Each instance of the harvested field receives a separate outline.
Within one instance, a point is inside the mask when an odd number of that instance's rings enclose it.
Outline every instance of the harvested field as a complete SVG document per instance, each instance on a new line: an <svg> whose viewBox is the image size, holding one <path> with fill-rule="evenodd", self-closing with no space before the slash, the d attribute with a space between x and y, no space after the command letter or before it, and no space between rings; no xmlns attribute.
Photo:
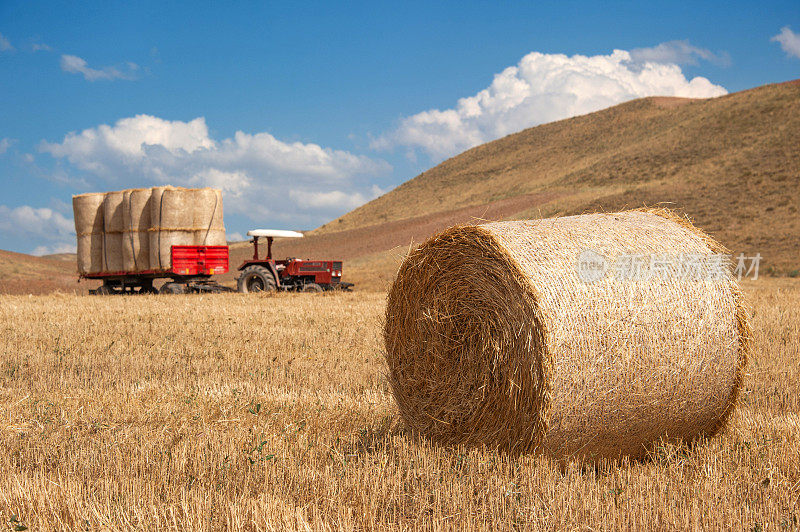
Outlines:
<svg viewBox="0 0 800 532"><path fill-rule="evenodd" d="M0 296L0 434L5 452L0 455L0 520L6 524L23 524L31 529L322 530L427 528L438 529L780 529L800 521L800 320L800 283L786 279L750 282L744 289L753 309L754 345L740 403L725 433L692 449L663 444L647 460L610 468L559 467L547 458L513 457L478 448L440 447L415 439L402 428L386 380L380 333L385 294L288 295L144 296L107 298L68 295Z"/></svg>

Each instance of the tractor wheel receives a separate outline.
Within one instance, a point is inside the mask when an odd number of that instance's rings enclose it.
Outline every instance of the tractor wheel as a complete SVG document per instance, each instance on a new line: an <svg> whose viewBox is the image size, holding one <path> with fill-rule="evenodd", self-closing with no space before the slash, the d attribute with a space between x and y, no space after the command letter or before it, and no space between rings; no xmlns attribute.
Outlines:
<svg viewBox="0 0 800 532"><path fill-rule="evenodd" d="M186 291L186 286L181 283L169 282L160 287L159 294L184 294Z"/></svg>
<svg viewBox="0 0 800 532"><path fill-rule="evenodd" d="M270 270L260 265L252 265L243 269L238 281L238 291L242 293L272 291L276 290L276 282Z"/></svg>
<svg viewBox="0 0 800 532"><path fill-rule="evenodd" d="M319 293L323 291L323 288L319 285L315 283L309 283L304 285L302 291L305 292L315 293Z"/></svg>

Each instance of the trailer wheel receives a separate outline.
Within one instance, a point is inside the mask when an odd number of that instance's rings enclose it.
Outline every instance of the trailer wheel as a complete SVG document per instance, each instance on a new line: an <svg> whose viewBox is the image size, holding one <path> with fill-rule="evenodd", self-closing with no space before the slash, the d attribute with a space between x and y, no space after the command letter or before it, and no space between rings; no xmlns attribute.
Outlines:
<svg viewBox="0 0 800 532"><path fill-rule="evenodd" d="M111 295L116 293L114 289L108 285L107 284L103 284L97 288L94 292L95 295Z"/></svg>
<svg viewBox="0 0 800 532"><path fill-rule="evenodd" d="M302 290L303 292L318 293L323 291L323 288L319 285L315 283L309 283L304 285Z"/></svg>
<svg viewBox="0 0 800 532"><path fill-rule="evenodd" d="M184 294L186 291L186 285L179 283L169 282L160 287L159 294Z"/></svg>
<svg viewBox="0 0 800 532"><path fill-rule="evenodd" d="M242 273L238 279L238 291L244 293L268 291L272 291L276 290L276 282L271 272L265 267L258 265L252 265L243 269Z"/></svg>

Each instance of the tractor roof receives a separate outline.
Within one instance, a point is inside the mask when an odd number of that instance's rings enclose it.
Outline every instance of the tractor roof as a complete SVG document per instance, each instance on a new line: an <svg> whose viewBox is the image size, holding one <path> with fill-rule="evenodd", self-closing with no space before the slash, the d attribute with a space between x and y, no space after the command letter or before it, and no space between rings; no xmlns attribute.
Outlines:
<svg viewBox="0 0 800 532"><path fill-rule="evenodd" d="M294 238L298 238L303 237L303 234L298 232L286 230L262 229L249 230L247 234L248 236L263 237L273 237Z"/></svg>

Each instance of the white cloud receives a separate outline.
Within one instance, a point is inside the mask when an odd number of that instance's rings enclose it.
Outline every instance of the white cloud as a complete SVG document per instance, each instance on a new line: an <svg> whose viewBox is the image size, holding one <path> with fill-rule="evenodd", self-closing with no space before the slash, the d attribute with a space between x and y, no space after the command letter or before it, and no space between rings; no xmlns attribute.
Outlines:
<svg viewBox="0 0 800 532"><path fill-rule="evenodd" d="M36 247L32 253L38 255L75 252L76 245L74 223L71 217L67 217L59 211L68 212L69 206L58 200L51 200L52 208L45 207L39 208L26 205L11 208L5 205L0 205L0 233L5 239L31 245L36 242L45 242Z"/></svg>
<svg viewBox="0 0 800 532"><path fill-rule="evenodd" d="M290 191L290 196L296 201L298 205L313 208L333 209L342 211L351 210L387 192L376 185L373 185L368 192L354 192L348 193L340 190L336 190L325 192L320 192L301 190L294 190Z"/></svg>
<svg viewBox="0 0 800 532"><path fill-rule="evenodd" d="M246 239L241 233L237 232L226 232L226 237L229 242L237 242L246 240Z"/></svg>
<svg viewBox="0 0 800 532"><path fill-rule="evenodd" d="M119 120L113 126L103 125L67 134L61 143L41 142L40 151L68 160L72 165L100 179L96 186L115 188L169 183L186 186L213 186L224 190L226 212L246 215L254 220L271 218L291 220L299 214L302 224L321 223L371 198L372 191L364 181L375 175L386 173L391 168L386 162L310 143L284 142L265 132L253 134L237 131L232 137L219 140L212 139L203 117L186 122L166 120L146 114Z"/></svg>
<svg viewBox="0 0 800 532"><path fill-rule="evenodd" d="M6 37L1 34L0 35L0 51L11 51L15 50L14 46L11 43Z"/></svg>
<svg viewBox="0 0 800 532"><path fill-rule="evenodd" d="M12 145L15 143L16 139L7 138L3 138L1 139L0 140L0 155L5 153L10 147Z"/></svg>
<svg viewBox="0 0 800 532"><path fill-rule="evenodd" d="M32 51L34 52L41 51L52 52L53 48L48 45L44 43L34 42L31 46Z"/></svg>
<svg viewBox="0 0 800 532"><path fill-rule="evenodd" d="M61 56L61 67L63 71L70 73L82 74L87 81L123 79L121 80L132 80L136 78L136 73L139 69L138 65L130 62L126 63L126 67L122 69L112 66L103 67L102 69L96 69L89 67L87 61L77 56L65 54Z"/></svg>
<svg viewBox="0 0 800 532"><path fill-rule="evenodd" d="M115 164L135 165L146 159L150 148L159 148L177 156L182 154L189 155L204 148L215 148L215 142L209 138L209 133L204 118L200 117L189 122L170 121L147 115L138 115L134 117L121 119L114 126L102 125L84 130L80 133L71 132L66 135L62 143L43 143L43 149L56 157L66 157L71 162L82 169L102 173L111 169L104 166L106 159Z"/></svg>
<svg viewBox="0 0 800 532"><path fill-rule="evenodd" d="M780 43L782 48L788 55L800 58L800 34L796 34L787 26L782 28L780 33L772 37L771 41L775 42L776 41Z"/></svg>
<svg viewBox="0 0 800 532"><path fill-rule="evenodd" d="M703 98L727 94L726 90L702 77L687 80L678 65L654 62L636 62L628 51L616 50L612 54L595 56L531 53L522 58L516 66L509 67L497 74L489 87L472 96L460 99L454 108L442 110L434 109L403 118L396 129L372 141L371 146L376 149L388 149L398 146L424 150L434 158L442 159L477 145L529 127L598 110L632 99L655 95Z"/></svg>
<svg viewBox="0 0 800 532"><path fill-rule="evenodd" d="M672 64L680 65L684 64L697 65L699 59L726 66L730 63L730 56L726 53L716 54L706 49L697 47L690 44L688 40L676 40L665 42L653 47L645 48L638 48L630 51L631 60L637 63L643 64L647 63Z"/></svg>
<svg viewBox="0 0 800 532"><path fill-rule="evenodd" d="M317 208L336 208L347 211L363 204L368 201L367 197L360 193L356 192L349 194L339 190L335 190L326 192L314 192L302 190L290 191L290 196L300 205L304 207Z"/></svg>
<svg viewBox="0 0 800 532"><path fill-rule="evenodd" d="M55 254L68 253L77 253L77 247L75 244L61 243L49 246L41 245L36 247L31 253L32 255L39 256Z"/></svg>
<svg viewBox="0 0 800 532"><path fill-rule="evenodd" d="M21 237L36 237L54 241L63 240L69 237L73 239L75 234L73 220L50 208L36 208L26 205L13 208L0 204L0 232L6 233L10 236Z"/></svg>

